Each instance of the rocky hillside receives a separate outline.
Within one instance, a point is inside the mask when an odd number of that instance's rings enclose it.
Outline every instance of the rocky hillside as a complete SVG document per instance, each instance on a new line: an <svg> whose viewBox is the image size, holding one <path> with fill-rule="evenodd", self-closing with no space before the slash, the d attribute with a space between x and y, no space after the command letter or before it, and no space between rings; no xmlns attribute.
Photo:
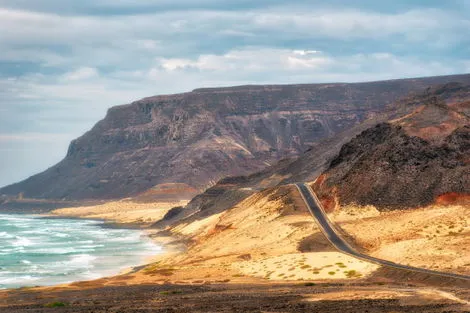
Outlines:
<svg viewBox="0 0 470 313"><path fill-rule="evenodd" d="M283 158L297 156L321 140L351 128L367 119L373 118L390 109L387 105L411 92L419 93L428 86L452 81L461 82L470 82L470 75L455 76L350 84L332 84L265 86L245 86L229 88L201 89L182 94L151 97L126 105L111 108L104 119L84 135L71 143L65 159L49 169L22 182L0 189L0 194L16 195L21 193L28 198L77 199L98 199L121 198L142 193L151 188L162 190L158 185L175 183L187 194L206 189L225 176L242 175L261 170Z"/></svg>
<svg viewBox="0 0 470 313"><path fill-rule="evenodd" d="M467 114L470 102L470 85L451 84L436 89L422 100L422 105L411 114L388 123L383 123L365 131L342 147L338 156L332 161L328 170L314 184L316 191L328 209L332 210L339 204L373 205L380 210L413 208L426 206L437 201L468 201L470 192L470 118Z"/></svg>
<svg viewBox="0 0 470 313"><path fill-rule="evenodd" d="M446 124L447 135L468 123L465 114L470 98L470 85L454 84L446 84L426 91L422 94L406 97L391 105L384 113L337 134L312 145L307 151L298 157L285 159L261 171L247 176L231 177L220 180L217 184L191 200L184 210L178 210L178 214L173 214L156 225L163 226L183 220L187 222L219 213L235 205L248 196L266 188L283 185L300 181L313 181L329 168L331 163L337 162L351 144L355 143L358 139L371 133L376 137L378 132L392 127L387 121L405 128L410 132L420 129L427 130L423 135L431 135L440 145L445 134L442 129L439 136L435 136L436 129ZM335 182L330 186L322 184L318 192L322 194L322 198L330 208L334 207L336 198L331 196L336 192ZM369 153L373 146L362 141L355 144L362 149L361 153ZM392 140L384 149L400 149L396 142ZM381 136L380 141L386 142L392 138ZM351 202L356 202L355 194L351 193ZM448 195L440 200L450 199ZM359 169L358 178L363 174ZM359 185L354 180L352 185ZM403 190L408 187L400 185ZM323 181L324 175L318 182ZM367 179L371 179L366 172ZM366 179L363 184L368 184Z"/></svg>

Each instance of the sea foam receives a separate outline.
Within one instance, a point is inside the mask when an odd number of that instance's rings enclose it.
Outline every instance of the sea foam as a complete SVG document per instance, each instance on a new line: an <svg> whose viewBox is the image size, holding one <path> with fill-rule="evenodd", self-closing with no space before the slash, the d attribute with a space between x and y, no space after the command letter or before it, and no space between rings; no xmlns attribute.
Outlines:
<svg viewBox="0 0 470 313"><path fill-rule="evenodd" d="M92 279L119 273L122 269L143 264L146 256L155 255L162 248L154 244L139 230L115 229L101 227L102 222L85 220L69 219L49 219L36 216L20 215L0 215L0 288L10 288L37 285L50 285L75 281Z"/></svg>

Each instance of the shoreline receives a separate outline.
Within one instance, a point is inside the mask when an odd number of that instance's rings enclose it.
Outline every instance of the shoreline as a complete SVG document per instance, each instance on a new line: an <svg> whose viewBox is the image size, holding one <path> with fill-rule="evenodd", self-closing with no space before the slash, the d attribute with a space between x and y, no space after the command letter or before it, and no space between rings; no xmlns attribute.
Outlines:
<svg viewBox="0 0 470 313"><path fill-rule="evenodd" d="M5 292L17 290L29 289L58 288L69 288L76 284L82 284L91 283L95 281L105 280L117 278L120 276L135 273L143 269L155 261L155 259L159 258L177 251L174 249L169 247L162 241L151 236L155 231L160 231L156 229L151 230L149 225L134 222L132 223L122 223L109 218L95 218L54 214L52 212L35 214L30 212L21 214L10 212L0 214L5 215L20 215L37 217L41 219L70 220L80 220L97 222L96 226L105 229L122 229L140 231L140 240L152 243L158 251L158 253L153 252L142 256L141 261L137 264L115 269L114 273L110 274L103 273L101 277L79 280L73 280L63 283L55 283L40 285L27 285L11 288L0 288L0 292ZM170 241L177 239L172 237L171 237Z"/></svg>
<svg viewBox="0 0 470 313"><path fill-rule="evenodd" d="M145 238L161 248L161 253L146 256L144 264L128 267L123 269L117 274L112 277L135 272L144 268L154 262L155 259L167 255L171 255L172 253L179 252L179 250L167 244L169 242L175 241L178 239L168 235L155 238L154 235L163 230L150 227L153 224L138 222L121 222L111 217L105 218L90 217L84 216L53 213L58 210L54 210L50 212L42 215L43 218L62 219L90 220L100 222L99 226L102 228L115 229L119 229L140 230ZM161 238L166 238L166 240L161 240Z"/></svg>
<svg viewBox="0 0 470 313"><path fill-rule="evenodd" d="M45 219L56 219L79 220L87 220L94 221L103 223L100 225L102 228L117 229L139 229L143 230L147 229L144 224L134 223L125 223L117 222L111 219L99 218L81 217L77 216L61 215L46 213L48 214L30 214L35 215ZM5 214L10 214L9 212ZM29 215L28 213L24 215Z"/></svg>
<svg viewBox="0 0 470 313"><path fill-rule="evenodd" d="M172 253L177 252L177 250L169 247L163 242L152 237L153 232L151 232L150 226L134 222L130 223L122 223L109 218L92 218L76 216L60 215L50 213L42 215L43 218L80 220L90 220L100 222L99 227L106 229L119 229L140 230L143 236L155 245L161 248L159 254L154 254L143 257L144 261L143 264L122 268L119 272L113 275L100 277L99 279L112 278L124 275L135 273L143 269L154 262L156 258L162 257L165 255L169 255ZM75 281L65 284L66 285L77 283L94 281L98 279L92 279L93 280ZM169 236L165 236L172 240L176 240L176 238ZM152 229L155 231L160 231L162 230Z"/></svg>
<svg viewBox="0 0 470 313"><path fill-rule="evenodd" d="M127 199L114 200L89 206L82 206L66 208L59 208L51 211L43 215L48 218L80 219L95 220L101 222L100 227L114 229L123 229L140 230L144 236L154 244L161 248L161 253L147 256L145 260L144 264L126 268L122 272L137 272L136 268L144 268L159 259L179 253L186 248L178 244L171 244L178 241L178 238L165 234L156 235L164 230L151 227L154 223L162 219L169 210L177 206L184 206L191 200L180 200L153 202L141 202L126 198Z"/></svg>

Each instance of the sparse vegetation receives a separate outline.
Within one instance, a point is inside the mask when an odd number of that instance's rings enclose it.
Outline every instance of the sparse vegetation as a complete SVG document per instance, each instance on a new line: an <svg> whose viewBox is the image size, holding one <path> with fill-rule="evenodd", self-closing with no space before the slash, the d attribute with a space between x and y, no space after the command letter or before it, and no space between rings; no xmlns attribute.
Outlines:
<svg viewBox="0 0 470 313"><path fill-rule="evenodd" d="M350 278L354 278L361 277L362 275L362 274L355 270L351 270L343 272L345 273L346 277Z"/></svg>
<svg viewBox="0 0 470 313"><path fill-rule="evenodd" d="M68 305L68 304L64 302L57 301L55 302L48 303L44 305L45 307L49 308L64 307Z"/></svg>
<svg viewBox="0 0 470 313"><path fill-rule="evenodd" d="M345 263L339 262L335 264L340 268L344 268L348 267L344 264Z"/></svg>

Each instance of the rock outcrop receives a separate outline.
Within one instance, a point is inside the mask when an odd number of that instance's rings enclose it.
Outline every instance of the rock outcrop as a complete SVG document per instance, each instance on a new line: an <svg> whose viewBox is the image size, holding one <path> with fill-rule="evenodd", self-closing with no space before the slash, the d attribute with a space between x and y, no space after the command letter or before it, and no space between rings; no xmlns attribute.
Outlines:
<svg viewBox="0 0 470 313"><path fill-rule="evenodd" d="M427 206L436 202L452 199L455 201L469 199L470 192L470 118L465 114L470 96L470 86L461 86L456 89L448 89L445 96L441 87L422 100L423 104L413 113L388 123L382 123L365 131L342 147L340 153L334 158L326 172L316 180L314 187L320 197L329 210L333 210L336 206L345 204L372 205L381 210L414 208ZM468 98L462 97L456 102L456 93L467 94Z"/></svg>

